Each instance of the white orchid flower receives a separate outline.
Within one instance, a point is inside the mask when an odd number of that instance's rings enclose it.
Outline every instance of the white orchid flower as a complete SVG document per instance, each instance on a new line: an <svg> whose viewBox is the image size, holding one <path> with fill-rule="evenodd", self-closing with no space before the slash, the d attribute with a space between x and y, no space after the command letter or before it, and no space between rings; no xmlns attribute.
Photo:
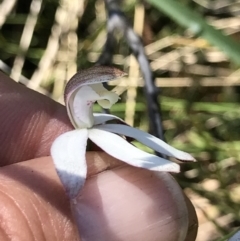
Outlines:
<svg viewBox="0 0 240 241"><path fill-rule="evenodd" d="M114 120L125 122L114 115L104 114L94 114L92 110L93 103L97 101L103 108L109 108L118 101L119 97L118 95L105 89L101 82L106 82L123 76L125 73L115 68L99 66L78 72L68 83L65 89L64 97L68 115L72 124L75 128L75 130L64 133L55 140L51 148L51 153L57 172L69 198L74 200L83 186L87 175L86 154L86 147L88 138L108 154L118 159L131 165L155 171L174 172L179 172L179 165L168 160L145 152L137 148L128 142L121 136L127 136L133 138L151 148L167 156L171 156L184 161L194 161L194 158L189 154L176 149L159 139L149 134L124 124L109 124L106 122Z"/></svg>

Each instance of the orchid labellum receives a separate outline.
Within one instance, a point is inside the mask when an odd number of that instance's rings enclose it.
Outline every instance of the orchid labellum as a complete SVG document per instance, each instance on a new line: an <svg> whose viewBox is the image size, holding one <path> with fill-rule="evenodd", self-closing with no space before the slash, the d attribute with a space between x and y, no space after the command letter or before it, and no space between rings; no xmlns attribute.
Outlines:
<svg viewBox="0 0 240 241"><path fill-rule="evenodd" d="M87 175L86 154L86 147L88 138L108 154L122 161L134 166L147 169L152 171L179 172L179 165L166 159L147 153L137 148L128 142L122 137L128 136L165 155L174 157L179 160L188 161L194 161L194 158L189 154L176 149L159 139L149 134L124 124L123 120L113 115L96 113L93 113L93 103L98 102L98 104L104 108L109 108L119 100L119 95L109 91L103 87L102 83L124 76L125 73L115 68L111 67L98 66L86 70L82 70L73 76L66 86L64 96L64 98L69 118L75 130L63 134L55 140L51 148L51 153L57 172L64 187L70 199L75 199L83 186ZM120 120L123 124L111 124L107 122L115 120Z"/></svg>

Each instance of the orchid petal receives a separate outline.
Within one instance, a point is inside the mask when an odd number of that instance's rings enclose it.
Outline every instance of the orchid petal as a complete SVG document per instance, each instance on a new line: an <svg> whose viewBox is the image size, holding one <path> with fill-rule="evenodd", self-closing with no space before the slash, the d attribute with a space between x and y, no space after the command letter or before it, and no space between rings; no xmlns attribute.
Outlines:
<svg viewBox="0 0 240 241"><path fill-rule="evenodd" d="M118 124L107 124L96 127L99 129L112 132L118 134L124 135L133 138L147 146L155 150L168 156L171 156L183 161L195 161L195 159L189 154L185 152L178 150L159 139L147 133L129 126Z"/></svg>
<svg viewBox="0 0 240 241"><path fill-rule="evenodd" d="M97 100L97 102L102 108L106 109L110 109L114 103L115 104L117 102L119 98L118 97L115 93L110 92L106 95L104 95L100 98L102 99Z"/></svg>
<svg viewBox="0 0 240 241"><path fill-rule="evenodd" d="M109 109L114 104L118 101L119 97L117 94L107 90L108 89L104 88L102 83L98 83L96 84L92 84L91 87L99 96L99 98L97 100L98 104L104 108Z"/></svg>
<svg viewBox="0 0 240 241"><path fill-rule="evenodd" d="M93 116L92 105L99 97L99 96L91 87L87 86L83 86L77 91L73 98L73 102L71 108L72 115L74 120L76 123L76 127L79 128L89 128L93 126L94 119Z"/></svg>
<svg viewBox="0 0 240 241"><path fill-rule="evenodd" d="M69 198L72 199L76 197L80 190L83 186L86 178L87 169L85 155L88 136L88 132L85 128L80 130L76 130L64 133L57 138L53 143L51 150L51 155L53 159L56 170Z"/></svg>
<svg viewBox="0 0 240 241"><path fill-rule="evenodd" d="M120 118L114 115L102 113L93 113L94 117L94 125L97 125L102 124L108 121L113 120L118 120L124 123L125 123L124 120L123 120Z"/></svg>
<svg viewBox="0 0 240 241"><path fill-rule="evenodd" d="M104 130L96 129L89 129L89 138L107 153L114 157L131 165L155 171L179 172L179 165L162 158L152 155L141 150L128 143L128 142L121 137L112 133L108 132Z"/></svg>

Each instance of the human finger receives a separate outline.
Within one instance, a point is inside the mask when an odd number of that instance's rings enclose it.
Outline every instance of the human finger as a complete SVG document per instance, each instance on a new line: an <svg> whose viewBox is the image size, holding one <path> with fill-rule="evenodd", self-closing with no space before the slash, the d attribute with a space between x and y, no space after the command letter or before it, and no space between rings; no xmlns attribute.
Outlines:
<svg viewBox="0 0 240 241"><path fill-rule="evenodd" d="M123 166L118 168L106 171L94 176L87 181L78 199L76 204L73 204L73 208L81 236L85 240L97 241L104 240L104 241L117 240L125 241L132 240L166 240L171 241L182 240L186 240L189 228L189 218L188 207L186 204L185 198L179 186L169 173L159 173L158 175L146 170L129 166Z"/></svg>
<svg viewBox="0 0 240 241"><path fill-rule="evenodd" d="M91 241L98 240L149 240L184 240L188 229L188 210L181 191L176 182L166 172L157 176L148 171L126 165L120 167L119 161L102 152L91 152L86 154L89 167L89 177L80 195L78 202L72 208L81 237ZM39 240L44 236L46 240L57 240L60 236L62 240L78 240L78 234L70 209L70 205L54 168L50 157L31 160L0 168L0 201L2 209L0 213L2 222L0 222L0 238L7 234L13 237L24 234L24 240L33 240L33 237ZM110 166L114 169L106 170Z"/></svg>
<svg viewBox="0 0 240 241"><path fill-rule="evenodd" d="M1 127L0 136L0 166L2 166L38 157L50 155L50 147L53 141L56 137L72 128L68 118L64 107L49 98L15 82L7 76L0 72L0 129Z"/></svg>

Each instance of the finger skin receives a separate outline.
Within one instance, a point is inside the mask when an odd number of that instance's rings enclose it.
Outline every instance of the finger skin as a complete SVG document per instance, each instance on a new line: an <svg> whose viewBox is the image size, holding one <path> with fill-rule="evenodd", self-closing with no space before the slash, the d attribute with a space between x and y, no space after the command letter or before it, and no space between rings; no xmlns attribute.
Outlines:
<svg viewBox="0 0 240 241"><path fill-rule="evenodd" d="M20 240L29 241L38 240L53 241L57 240L70 241L80 240L71 212L69 202L55 172L53 164L50 158L41 158L33 160L19 163L0 168L0 241L15 240Z"/></svg>
<svg viewBox="0 0 240 241"><path fill-rule="evenodd" d="M99 241L105 241L118 240L125 241L132 240L145 241L164 240L171 241L184 240L188 229L188 214L186 205L181 191L168 173L161 173L158 177L151 172L143 169L127 166L104 172L90 179L86 184L80 196L76 205L72 205L76 213L81 236L84 240Z"/></svg>
<svg viewBox="0 0 240 241"><path fill-rule="evenodd" d="M38 157L50 155L50 148L51 144L56 137L72 128L66 113L66 109L61 105L43 95L29 89L13 81L8 77L0 72L0 121L1 125L0 138L0 166L6 165Z"/></svg>
<svg viewBox="0 0 240 241"><path fill-rule="evenodd" d="M125 166L104 171L96 175L90 170L93 176L89 177L77 203L72 207L80 234L86 241L131 240L166 240L171 241L184 240L188 227L188 214L182 192L170 175L164 172L159 177L146 170L125 165ZM70 211L70 205L54 168L51 158L40 158L7 166L0 169L0 240L11 240L15 238L26 241L37 240L79 240L78 232ZM88 162L97 162L96 153L89 153L87 157ZM111 162L116 162L106 154L97 153L98 157Z"/></svg>

